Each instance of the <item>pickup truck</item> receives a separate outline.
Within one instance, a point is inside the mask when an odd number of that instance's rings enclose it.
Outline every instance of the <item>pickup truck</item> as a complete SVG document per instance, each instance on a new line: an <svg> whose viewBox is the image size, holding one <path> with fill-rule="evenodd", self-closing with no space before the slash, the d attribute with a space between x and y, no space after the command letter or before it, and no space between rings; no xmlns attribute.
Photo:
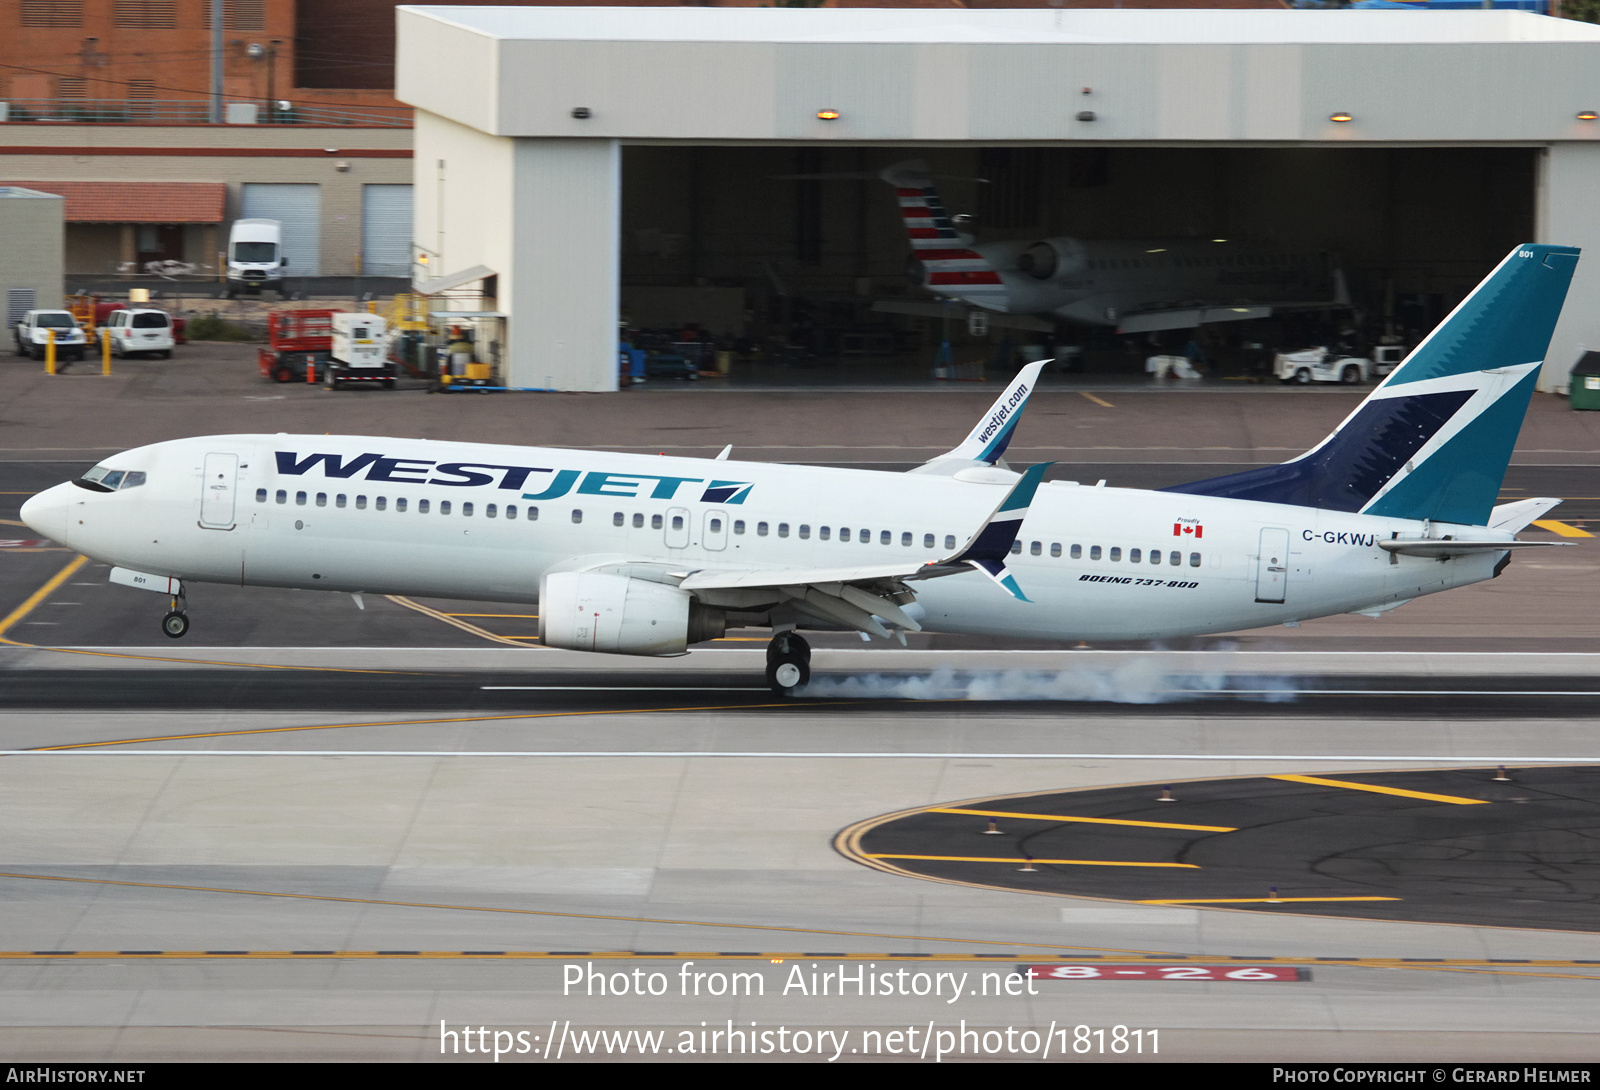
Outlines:
<svg viewBox="0 0 1600 1090"><path fill-rule="evenodd" d="M84 358L88 339L71 312L64 310L28 310L14 329L16 355L28 355L37 361L45 358L50 331L54 332L58 360L80 360Z"/></svg>

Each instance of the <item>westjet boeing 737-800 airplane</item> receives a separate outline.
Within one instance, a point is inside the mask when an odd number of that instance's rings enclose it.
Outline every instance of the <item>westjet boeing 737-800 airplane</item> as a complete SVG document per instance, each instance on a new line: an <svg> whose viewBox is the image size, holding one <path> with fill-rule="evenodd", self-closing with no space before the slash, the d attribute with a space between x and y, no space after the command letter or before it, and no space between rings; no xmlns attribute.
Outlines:
<svg viewBox="0 0 1600 1090"><path fill-rule="evenodd" d="M1560 500L1531 498L1496 506L1497 494L1579 255L1576 248L1528 244L1519 247L1322 443L1294 461L1152 492L1043 480L1047 463L1016 474L1001 461L1043 364L1026 367L960 446L907 473L701 459L370 437L237 434L175 440L130 450L27 500L21 514L32 529L110 565L112 581L171 596L162 630L176 638L187 632L186 585L199 582L538 603L545 646L606 653L675 656L735 625L771 627L766 678L781 693L807 684L810 652L798 629L844 629L903 641L908 630L1056 639L1145 639L1231 631L1348 612L1378 614L1417 597L1499 576L1518 542L1513 535Z"/></svg>

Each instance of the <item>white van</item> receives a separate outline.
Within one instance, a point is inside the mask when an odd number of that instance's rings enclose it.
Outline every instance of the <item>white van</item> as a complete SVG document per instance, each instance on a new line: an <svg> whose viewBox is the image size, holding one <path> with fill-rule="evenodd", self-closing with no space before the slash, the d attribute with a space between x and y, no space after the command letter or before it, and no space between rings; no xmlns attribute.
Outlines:
<svg viewBox="0 0 1600 1090"><path fill-rule="evenodd" d="M158 354L163 358L171 358L175 342L171 317L163 311L152 309L119 309L111 313L104 325L108 333L113 354L123 358L142 353Z"/></svg>
<svg viewBox="0 0 1600 1090"><path fill-rule="evenodd" d="M268 287L282 291L283 274L288 262L282 251L282 225L280 221L268 219L241 219L234 222L230 230L227 255L228 263L227 277L229 298L240 288L258 289Z"/></svg>

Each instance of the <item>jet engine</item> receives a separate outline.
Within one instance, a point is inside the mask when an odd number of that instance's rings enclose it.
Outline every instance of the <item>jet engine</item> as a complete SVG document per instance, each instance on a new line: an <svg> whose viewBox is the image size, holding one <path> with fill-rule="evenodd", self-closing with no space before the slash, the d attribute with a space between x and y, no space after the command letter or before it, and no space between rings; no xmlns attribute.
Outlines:
<svg viewBox="0 0 1600 1090"><path fill-rule="evenodd" d="M618 575L587 572L560 572L547 575L541 580L539 634L544 646L576 650L639 655L668 656L686 653L688 644L721 637L726 629L726 614L695 601L691 594L674 586Z"/></svg>
<svg viewBox="0 0 1600 1090"><path fill-rule="evenodd" d="M1047 281L1066 278L1079 274L1084 270L1086 261L1082 245L1073 239L1057 238L1033 243L1021 252L1016 259L1016 268L1036 280Z"/></svg>

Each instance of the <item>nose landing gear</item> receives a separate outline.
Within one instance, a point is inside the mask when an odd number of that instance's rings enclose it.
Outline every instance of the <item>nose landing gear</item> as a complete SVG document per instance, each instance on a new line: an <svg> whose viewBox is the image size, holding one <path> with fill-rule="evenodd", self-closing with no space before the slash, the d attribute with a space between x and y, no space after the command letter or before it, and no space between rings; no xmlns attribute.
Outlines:
<svg viewBox="0 0 1600 1090"><path fill-rule="evenodd" d="M172 639L179 639L185 636L189 628L189 622L186 610L186 597L179 595L172 598L169 610L162 619L161 625L163 634Z"/></svg>
<svg viewBox="0 0 1600 1090"><path fill-rule="evenodd" d="M791 630L774 636L767 649L766 679L770 687L779 695L790 695L794 690L804 686L810 679L810 647L804 639Z"/></svg>

